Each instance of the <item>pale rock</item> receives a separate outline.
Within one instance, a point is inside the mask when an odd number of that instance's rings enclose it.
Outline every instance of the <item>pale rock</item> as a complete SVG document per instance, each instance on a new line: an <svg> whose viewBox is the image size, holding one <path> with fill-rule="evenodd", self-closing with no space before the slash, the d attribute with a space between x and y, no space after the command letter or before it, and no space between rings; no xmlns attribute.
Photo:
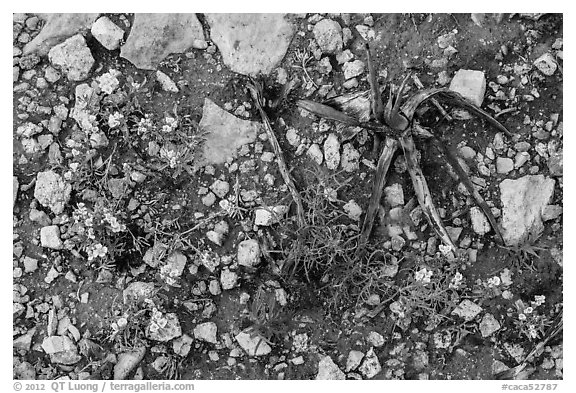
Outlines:
<svg viewBox="0 0 576 393"><path fill-rule="evenodd" d="M86 79L95 61L88 47L84 38L81 33L69 38L61 44L54 46L50 51L48 55L51 64L64 72L70 81L80 81Z"/></svg>
<svg viewBox="0 0 576 393"><path fill-rule="evenodd" d="M354 54L349 50L347 49L336 55L336 59L338 63L339 64L343 64L350 61L354 58Z"/></svg>
<svg viewBox="0 0 576 393"><path fill-rule="evenodd" d="M533 64L536 66L541 73L547 76L552 76L558 67L558 66L554 58L551 53L547 52L535 60Z"/></svg>
<svg viewBox="0 0 576 393"><path fill-rule="evenodd" d="M161 71L157 70L159 71L156 71L156 78L164 91L173 93L177 93L180 91L179 90L175 82L167 75Z"/></svg>
<svg viewBox="0 0 576 393"><path fill-rule="evenodd" d="M220 282L223 290L228 290L232 289L237 286L238 281L238 277L237 273L234 272L227 269L223 269L221 273L220 278Z"/></svg>
<svg viewBox="0 0 576 393"><path fill-rule="evenodd" d="M349 143L343 144L343 151L341 157L341 167L347 172L353 172L359 170L360 153Z"/></svg>
<svg viewBox="0 0 576 393"><path fill-rule="evenodd" d="M26 44L23 50L23 55L27 55L36 52L41 56L46 55L53 46L78 33L89 29L98 16L98 13L47 13L38 15L41 19L45 21L43 28L37 36L32 40Z"/></svg>
<svg viewBox="0 0 576 393"><path fill-rule="evenodd" d="M517 169L523 166L530 158L530 157L529 153L525 152L518 152L515 157L514 162L514 169Z"/></svg>
<svg viewBox="0 0 576 393"><path fill-rule="evenodd" d="M390 186L384 188L384 192L386 201L391 207L402 206L404 205L404 199L403 188L398 182Z"/></svg>
<svg viewBox="0 0 576 393"><path fill-rule="evenodd" d="M107 49L110 50L115 50L119 48L120 42L123 38L124 32L120 27L114 24L108 17L104 16L98 19L91 27L91 32L95 39Z"/></svg>
<svg viewBox="0 0 576 393"><path fill-rule="evenodd" d="M459 227L446 226L446 230L450 238L454 243L458 242L458 240L463 230L463 228Z"/></svg>
<svg viewBox="0 0 576 393"><path fill-rule="evenodd" d="M341 51L343 47L342 29L338 22L330 19L323 19L314 26L313 32L316 42L323 53L328 54L335 54Z"/></svg>
<svg viewBox="0 0 576 393"><path fill-rule="evenodd" d="M548 169L551 176L563 176L563 149L559 149L558 151L551 153L549 158L547 162Z"/></svg>
<svg viewBox="0 0 576 393"><path fill-rule="evenodd" d="M485 314L480 323L479 326L480 331L483 337L489 337L498 330L499 330L501 326L499 322L495 318L491 313Z"/></svg>
<svg viewBox="0 0 576 393"><path fill-rule="evenodd" d="M491 230L491 226L487 218L479 207L473 206L470 210L470 216L472 227L475 233L480 235L484 235Z"/></svg>
<svg viewBox="0 0 576 393"><path fill-rule="evenodd" d="M260 260L260 247L258 242L255 238L242 241L238 246L237 255L238 264L244 266L253 267L259 264Z"/></svg>
<svg viewBox="0 0 576 393"><path fill-rule="evenodd" d="M34 192L34 196L40 204L51 209L53 213L57 215L62 213L66 204L69 201L72 188L71 185L66 183L61 176L51 170L38 173Z"/></svg>
<svg viewBox="0 0 576 393"><path fill-rule="evenodd" d="M468 99L476 105L480 107L484 98L486 87L486 82L484 74L482 71L460 69L456 73L451 81L449 89L459 93L463 96Z"/></svg>
<svg viewBox="0 0 576 393"><path fill-rule="evenodd" d="M361 362L364 357L364 353L360 351L355 350L351 350L353 351L350 351L347 359L345 372L346 371L347 372L354 370L359 366Z"/></svg>
<svg viewBox="0 0 576 393"><path fill-rule="evenodd" d="M163 326L158 326L155 322L151 320L146 330L146 337L149 339L161 342L166 342L171 340L182 335L181 326L176 313L168 313L164 316L166 324ZM154 325L157 328L153 328Z"/></svg>
<svg viewBox="0 0 576 393"><path fill-rule="evenodd" d="M240 119L222 109L209 99L205 99L204 104L202 118L199 125L199 129L205 133L205 140L196 157L195 166L200 167L211 164L224 164L230 159L235 159L238 155L238 149L247 144L254 142L257 136L262 130L261 123Z"/></svg>
<svg viewBox="0 0 576 393"><path fill-rule="evenodd" d="M171 53L182 53L190 47L196 39L204 39L203 27L194 13L136 13L130 33L125 43L121 48L120 56L128 60L138 68L152 70Z"/></svg>
<svg viewBox="0 0 576 393"><path fill-rule="evenodd" d="M41 346L45 353L49 354L52 363L55 363L67 365L71 365L75 364L81 360L81 357L78 353L78 348L68 336L51 336L45 338Z"/></svg>
<svg viewBox="0 0 576 393"><path fill-rule="evenodd" d="M506 174L513 170L514 168L514 163L512 159L508 158L498 157L496 160L496 165L497 173L502 174Z"/></svg>
<svg viewBox="0 0 576 393"><path fill-rule="evenodd" d="M321 149L319 145L315 143L311 145L307 151L307 155L319 165L321 165L323 161L323 154Z"/></svg>
<svg viewBox="0 0 576 393"><path fill-rule="evenodd" d="M279 222L284 216L288 213L289 207L284 205L279 205L271 208L256 208L255 215L254 224L260 226L269 226Z"/></svg>
<svg viewBox="0 0 576 393"><path fill-rule="evenodd" d="M63 243L60 237L60 228L56 225L52 225L41 228L40 233L41 244L43 248L44 247L53 249L58 250L63 248Z"/></svg>
<svg viewBox="0 0 576 393"><path fill-rule="evenodd" d="M145 299L149 299L153 297L155 293L154 283L150 282L131 282L123 291L123 301L125 305L129 306L133 305L137 305L144 301Z"/></svg>
<svg viewBox="0 0 576 393"><path fill-rule="evenodd" d="M172 341L172 347L174 352L178 355L184 357L186 357L188 354L190 352L193 340L189 335L185 334L183 334L183 335L177 338Z"/></svg>
<svg viewBox="0 0 576 393"><path fill-rule="evenodd" d="M353 200L351 200L343 206L344 211L345 211L350 219L358 222L362 213L362 208Z"/></svg>
<svg viewBox="0 0 576 393"><path fill-rule="evenodd" d="M26 334L21 335L13 340L13 348L20 349L25 351L29 351L31 347L33 337L36 332L36 327L33 327L25 333Z"/></svg>
<svg viewBox="0 0 576 393"><path fill-rule="evenodd" d="M243 13L239 14L227 13L219 13L217 14L205 14L206 19L211 28L210 33L211 40L218 46L224 63L233 71L241 74L255 76L261 74L269 74L281 61L285 55L295 30L294 26L290 23L285 14L277 13Z"/></svg>
<svg viewBox="0 0 576 393"><path fill-rule="evenodd" d="M250 356L263 356L268 354L271 352L271 348L264 338L257 334L252 333L245 330L236 335L235 338L238 343L243 350Z"/></svg>
<svg viewBox="0 0 576 393"><path fill-rule="evenodd" d="M206 237L212 242L219 246L222 246L224 238L224 235L218 232L211 230L206 233Z"/></svg>
<svg viewBox="0 0 576 393"><path fill-rule="evenodd" d="M326 165L329 169L334 170L339 167L340 161L340 144L336 135L331 133L327 138L324 143L324 154Z"/></svg>
<svg viewBox="0 0 576 393"><path fill-rule="evenodd" d="M368 336L368 342L374 347L380 347L384 345L385 341L383 336L379 333L375 331L371 331Z"/></svg>
<svg viewBox="0 0 576 393"><path fill-rule="evenodd" d="M18 364L14 364L13 373L13 378L16 380L36 380L37 378L35 368L31 363L24 361Z"/></svg>
<svg viewBox="0 0 576 393"><path fill-rule="evenodd" d="M218 343L217 342L217 325L213 322L207 322L196 325L193 331L195 339L203 341L214 344Z"/></svg>
<svg viewBox="0 0 576 393"><path fill-rule="evenodd" d="M212 206L215 202L216 201L216 197L214 193L210 192L204 196L201 201L202 201L203 205L207 206L208 207Z"/></svg>
<svg viewBox="0 0 576 393"><path fill-rule="evenodd" d="M301 139L296 130L297 129L292 128L288 128L285 135L286 139L291 146L296 147L300 145L300 141Z"/></svg>
<svg viewBox="0 0 576 393"><path fill-rule="evenodd" d="M368 352L367 352L363 362L359 369L359 370L365 378L371 379L381 372L382 369L379 360L374 351L372 347Z"/></svg>
<svg viewBox="0 0 576 393"><path fill-rule="evenodd" d="M330 356L325 356L319 361L318 368L318 373L315 380L345 380L345 375L343 371L335 364Z"/></svg>
<svg viewBox="0 0 576 393"><path fill-rule="evenodd" d="M375 39L376 35L375 30L365 25L356 25L355 28L357 31L365 41L370 41Z"/></svg>
<svg viewBox="0 0 576 393"><path fill-rule="evenodd" d="M344 78L347 80L356 77L360 75L364 72L365 68L365 63L360 60L355 60L345 63L343 66L344 74Z"/></svg>
<svg viewBox="0 0 576 393"><path fill-rule="evenodd" d="M187 260L185 255L177 251L175 251L167 258L166 262L160 269L160 275L173 278L180 277L184 271Z"/></svg>
<svg viewBox="0 0 576 393"><path fill-rule="evenodd" d="M551 201L554 193L555 180L550 178L546 178L542 175L528 175L521 178L514 180L507 179L500 183L500 190L502 209L502 222L503 236L506 244L510 246L518 245L530 240L535 241L541 234L543 230L542 211Z"/></svg>
<svg viewBox="0 0 576 393"><path fill-rule="evenodd" d="M220 180L216 180L210 187L210 189L214 194L220 198L224 198L227 194L229 192L230 186L228 182Z"/></svg>
<svg viewBox="0 0 576 393"><path fill-rule="evenodd" d="M33 258L27 257L25 257L23 262L24 266L24 271L27 273L32 273L38 269L38 260Z"/></svg>
<svg viewBox="0 0 576 393"><path fill-rule="evenodd" d="M463 146L458 150L461 157L467 160L471 160L475 158L476 154L475 150L468 146Z"/></svg>
<svg viewBox="0 0 576 393"><path fill-rule="evenodd" d="M451 313L459 316L463 318L467 321L473 320L482 310L482 308L468 299L464 299Z"/></svg>
<svg viewBox="0 0 576 393"><path fill-rule="evenodd" d="M543 221L547 221L556 219L557 218L563 213L563 209L562 206L558 205L548 205L543 208L542 213L542 217Z"/></svg>
<svg viewBox="0 0 576 393"><path fill-rule="evenodd" d="M19 188L19 184L18 179L16 176L13 176L13 206L15 206L15 201L16 203Z"/></svg>

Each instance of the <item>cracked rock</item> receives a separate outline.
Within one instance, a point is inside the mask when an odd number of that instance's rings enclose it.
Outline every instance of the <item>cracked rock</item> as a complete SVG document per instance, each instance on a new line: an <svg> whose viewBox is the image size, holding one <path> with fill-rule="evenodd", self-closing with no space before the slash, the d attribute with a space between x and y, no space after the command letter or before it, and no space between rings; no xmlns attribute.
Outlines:
<svg viewBox="0 0 576 393"><path fill-rule="evenodd" d="M137 13L134 17L134 22L126 42L121 48L120 56L128 60L138 68L152 70L171 53L182 53L192 46L195 40L204 39L203 28L195 14L191 13Z"/></svg>
<svg viewBox="0 0 576 393"><path fill-rule="evenodd" d="M182 332L179 320L176 313L168 313L163 317L162 322L154 320L151 320L146 330L146 337L149 339L162 342L166 342L171 340L182 335Z"/></svg>
<svg viewBox="0 0 576 393"><path fill-rule="evenodd" d="M238 246L237 255L238 264L243 266L252 267L256 266L260 261L260 247L258 241L254 239L250 239L242 241Z"/></svg>
<svg viewBox="0 0 576 393"><path fill-rule="evenodd" d="M353 351L350 351L347 359L345 372L346 371L347 372L354 370L359 366L361 362L364 357L364 353L360 351L355 350L351 350Z"/></svg>
<svg viewBox="0 0 576 393"><path fill-rule="evenodd" d="M193 331L195 339L204 341L209 343L216 344L217 342L217 325L213 322L207 322L196 325Z"/></svg>
<svg viewBox="0 0 576 393"><path fill-rule="evenodd" d="M359 369L359 370L365 378L371 379L381 372L382 369L379 360L374 351L373 348L370 348L365 357L363 362Z"/></svg>
<svg viewBox="0 0 576 393"><path fill-rule="evenodd" d="M294 32L294 27L286 18L286 14L276 13L272 14L256 13L251 14L247 13L237 14L225 13L217 14L204 14L210 26L210 37L219 49L224 63L233 71L245 75L269 74L280 62L286 53Z"/></svg>
<svg viewBox="0 0 576 393"><path fill-rule="evenodd" d="M554 192L555 180L550 178L546 178L542 175L528 175L515 180L506 179L500 183L500 189L502 209L502 223L503 235L506 245L513 246L521 244L529 239L533 241L537 239L543 231L542 210L551 202Z"/></svg>
<svg viewBox="0 0 576 393"><path fill-rule="evenodd" d="M65 73L69 80L74 81L81 81L87 78L91 69L95 61L90 50L86 44L84 37L80 33L70 38L69 38L61 44L54 46L50 51L48 55L51 64Z"/></svg>
<svg viewBox="0 0 576 393"><path fill-rule="evenodd" d="M495 332L500 329L501 325L500 324L495 318L492 314L488 313L486 314L485 314L480 323L479 326L480 331L483 337L488 337L490 336Z"/></svg>

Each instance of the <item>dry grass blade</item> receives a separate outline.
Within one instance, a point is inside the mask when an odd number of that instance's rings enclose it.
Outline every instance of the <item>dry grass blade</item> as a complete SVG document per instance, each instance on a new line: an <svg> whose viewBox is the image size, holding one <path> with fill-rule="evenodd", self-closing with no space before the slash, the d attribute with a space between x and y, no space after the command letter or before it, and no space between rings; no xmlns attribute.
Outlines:
<svg viewBox="0 0 576 393"><path fill-rule="evenodd" d="M370 50L368 43L366 43L365 46L367 54L367 58L369 74L369 82L371 94L371 107L373 116L378 122L382 119L384 112L384 107L381 96L376 74Z"/></svg>
<svg viewBox="0 0 576 393"><path fill-rule="evenodd" d="M369 91L341 95L334 97L324 101L324 104L342 112L356 119L362 123L370 121L371 100Z"/></svg>
<svg viewBox="0 0 576 393"><path fill-rule="evenodd" d="M456 248L442 223L438 213L434 205L427 183L417 160L414 142L410 134L400 137L400 142L403 148L407 165L413 184L414 189L419 203L431 226L442 241L454 251Z"/></svg>
<svg viewBox="0 0 576 393"><path fill-rule="evenodd" d="M299 227L303 229L306 225L306 222L302 200L288 169L283 157L283 153L276 137L273 131L267 115L262 107L262 87L257 81L252 81L248 85L249 90L262 118L263 124L277 159L278 166L284 181L288 188L296 205L297 211L297 218Z"/></svg>
<svg viewBox="0 0 576 393"><path fill-rule="evenodd" d="M440 104L435 98L431 98L431 101L441 113L448 121L452 121L453 119ZM411 76L416 86L420 89L424 89L424 86L416 74L415 74Z"/></svg>
<svg viewBox="0 0 576 393"><path fill-rule="evenodd" d="M394 154L398 147L398 142L394 139L387 137L385 140L385 144L379 159L378 161L374 184L370 201L366 214L363 225L358 247L357 256L359 256L364 252L365 246L371 233L374 221L377 214L388 170Z"/></svg>
<svg viewBox="0 0 576 393"><path fill-rule="evenodd" d="M482 197L473 185L472 182L460 164L454 152L450 148L447 143L446 143L435 138L433 140L434 144L445 156L449 165L453 168L457 176L480 207L488 219L494 231L502 243L504 245L504 239L490 208Z"/></svg>
<svg viewBox="0 0 576 393"><path fill-rule="evenodd" d="M346 114L327 105L322 104L309 100L298 100L296 103L298 107L306 110L320 117L340 122L351 126L360 127L371 129L377 129L377 127L372 126L364 123L364 124L361 123L356 119Z"/></svg>

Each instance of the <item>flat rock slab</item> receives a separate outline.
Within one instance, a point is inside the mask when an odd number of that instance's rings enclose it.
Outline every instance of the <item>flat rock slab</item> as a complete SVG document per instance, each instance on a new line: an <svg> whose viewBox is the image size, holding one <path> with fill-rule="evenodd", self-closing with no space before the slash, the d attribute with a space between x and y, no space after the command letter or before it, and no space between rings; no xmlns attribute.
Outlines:
<svg viewBox="0 0 576 393"><path fill-rule="evenodd" d="M37 51L40 56L46 55L53 46L82 31L89 29L98 16L98 13L55 13L49 14L36 14L40 18L46 22L40 33L23 48L23 54L26 55Z"/></svg>
<svg viewBox="0 0 576 393"><path fill-rule="evenodd" d="M50 50L48 56L51 63L56 68L64 72L70 81L81 81L87 78L95 61L88 47L84 38L81 34L77 34L67 39L62 43L55 46Z"/></svg>
<svg viewBox="0 0 576 393"><path fill-rule="evenodd" d="M554 192L555 180L541 175L528 175L515 180L506 179L500 183L500 188L502 208L502 232L506 245L513 246L519 245L529 240L534 241L541 235L543 229L542 210L551 202Z"/></svg>
<svg viewBox="0 0 576 393"><path fill-rule="evenodd" d="M325 356L319 361L318 368L318 373L315 380L344 380L345 376L344 372L334 363L330 356Z"/></svg>
<svg viewBox="0 0 576 393"><path fill-rule="evenodd" d="M209 99L205 99L203 110L203 115L199 125L201 131L206 133L203 147L196 160L196 165L199 167L210 164L223 164L229 159L234 159L237 155L237 150L245 144L254 142L259 132L262 131L261 124L256 122L239 119L221 108Z"/></svg>
<svg viewBox="0 0 576 393"><path fill-rule="evenodd" d="M166 13L146 14L135 14L133 26L126 42L121 48L120 56L128 60L138 68L154 70L162 60L172 53L181 53L191 47L195 40L204 39L203 29L195 14Z"/></svg>
<svg viewBox="0 0 576 393"><path fill-rule="evenodd" d="M286 15L277 13L273 14L220 14L206 14L206 18L211 28L211 38L220 50L224 62L232 71L246 75L269 74L280 62L286 53L294 32L294 26L286 19Z"/></svg>

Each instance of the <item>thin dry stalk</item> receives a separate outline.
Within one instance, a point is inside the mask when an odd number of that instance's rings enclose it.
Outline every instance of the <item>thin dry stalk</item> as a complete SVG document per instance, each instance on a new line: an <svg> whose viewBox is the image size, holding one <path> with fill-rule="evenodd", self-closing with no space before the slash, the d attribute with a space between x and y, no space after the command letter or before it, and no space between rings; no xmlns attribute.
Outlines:
<svg viewBox="0 0 576 393"><path fill-rule="evenodd" d="M357 257L365 252L365 246L371 233L374 221L377 214L388 170L394 154L398 147L398 143L394 138L386 137L384 147L378 161L374 184L370 201L364 221L363 225L357 253Z"/></svg>
<svg viewBox="0 0 576 393"><path fill-rule="evenodd" d="M415 145L412 137L409 133L400 137L400 142L404 151L407 165L413 184L414 189L420 205L429 222L436 233L445 244L450 247L452 251L457 250L446 230L440 218L431 196L427 183L420 167L417 161Z"/></svg>
<svg viewBox="0 0 576 393"><path fill-rule="evenodd" d="M280 146L271 126L269 119L262 106L263 102L262 91L262 86L256 81L252 80L248 85L249 90L257 108L260 114L267 134L277 159L278 167L283 179L289 190L296 205L298 224L300 228L304 228L306 226L306 222L302 200L293 180L287 168Z"/></svg>

